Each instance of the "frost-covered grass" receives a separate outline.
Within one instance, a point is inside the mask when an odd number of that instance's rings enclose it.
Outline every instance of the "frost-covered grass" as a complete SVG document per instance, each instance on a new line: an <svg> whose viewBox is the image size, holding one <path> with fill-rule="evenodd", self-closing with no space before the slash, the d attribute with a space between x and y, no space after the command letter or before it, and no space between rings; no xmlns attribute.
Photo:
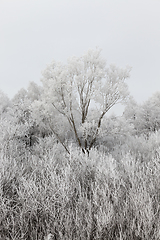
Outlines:
<svg viewBox="0 0 160 240"><path fill-rule="evenodd" d="M67 155L59 145L55 144L52 148L47 146L37 145L32 152L26 151L23 155L15 157L15 154L6 155L6 151L1 151L0 170L0 239L29 240L40 240L45 238L48 234L52 234L53 239L78 240L90 240L94 239L109 240L114 239L125 240L141 240L160 239L160 152L158 146L147 161L142 160L138 151L131 151L121 153L118 160L118 153L115 160L112 155L101 153L94 149L90 152L90 156L85 155L75 148L70 147L71 155Z"/></svg>

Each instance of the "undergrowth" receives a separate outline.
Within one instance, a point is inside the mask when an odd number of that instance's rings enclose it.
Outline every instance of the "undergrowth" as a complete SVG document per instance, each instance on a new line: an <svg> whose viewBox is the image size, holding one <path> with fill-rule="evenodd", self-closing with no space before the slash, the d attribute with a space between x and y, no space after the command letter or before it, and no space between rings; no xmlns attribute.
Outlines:
<svg viewBox="0 0 160 240"><path fill-rule="evenodd" d="M33 152L26 150L25 154L16 157L15 154L5 154L5 151L1 150L0 169L0 239L19 240L44 240L48 234L52 234L53 239L78 240L109 240L113 239L122 240L156 240L160 239L160 163L159 150L158 146L150 158L142 160L139 152L133 151L124 152L115 158L110 154L105 154L94 149L90 151L90 155L85 155L75 148L70 147L70 156L63 151L59 145L55 144L52 148L40 151L40 145L36 146Z"/></svg>

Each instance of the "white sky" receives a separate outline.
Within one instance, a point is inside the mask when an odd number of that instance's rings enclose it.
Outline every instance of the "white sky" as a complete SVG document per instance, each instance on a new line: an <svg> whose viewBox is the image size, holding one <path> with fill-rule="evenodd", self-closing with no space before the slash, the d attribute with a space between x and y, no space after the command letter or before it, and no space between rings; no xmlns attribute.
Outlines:
<svg viewBox="0 0 160 240"><path fill-rule="evenodd" d="M155 92L160 90L160 0L0 0L0 89L6 93L9 97L13 97L20 88L28 86L29 80L40 84L41 73L50 62L54 59L58 61L66 61L68 57L74 55L79 56L86 52L89 48L94 48L97 46L102 48L102 56L106 59L108 64L113 63L121 67L128 65L132 66L131 77L128 83L130 92L138 103L145 101Z"/></svg>

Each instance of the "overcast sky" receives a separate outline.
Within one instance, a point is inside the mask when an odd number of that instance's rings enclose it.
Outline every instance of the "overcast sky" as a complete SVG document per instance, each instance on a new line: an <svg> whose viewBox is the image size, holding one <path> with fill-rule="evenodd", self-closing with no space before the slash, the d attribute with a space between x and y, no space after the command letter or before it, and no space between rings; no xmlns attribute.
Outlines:
<svg viewBox="0 0 160 240"><path fill-rule="evenodd" d="M102 48L102 56L106 59L108 64L115 63L117 66L124 67L128 65L132 66L131 76L128 82L130 92L138 103L145 101L155 92L160 90L160 0L0 0L0 89L6 93L9 97L13 97L21 87L27 88L29 82L33 81L40 84L41 73L45 68L53 59L65 62L67 58L74 55L79 56L86 52L88 49L97 47Z"/></svg>

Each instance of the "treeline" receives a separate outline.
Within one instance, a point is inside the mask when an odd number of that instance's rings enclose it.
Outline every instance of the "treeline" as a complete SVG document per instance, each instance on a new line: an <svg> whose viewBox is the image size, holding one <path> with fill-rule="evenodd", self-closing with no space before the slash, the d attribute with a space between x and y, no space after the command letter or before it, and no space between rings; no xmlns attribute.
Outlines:
<svg viewBox="0 0 160 240"><path fill-rule="evenodd" d="M28 89L22 89L10 100L1 90L0 95L0 117L1 125L0 123L1 133L0 137L1 145L1 149L3 149L11 144L13 148L14 144L19 150L31 147L48 137L52 137L53 144L59 142L66 145L68 147L71 143L77 146L79 146L75 137L74 133L66 120L57 115L54 115L54 111L50 112L50 116L46 113L43 105L39 106L43 89L32 81L29 85ZM106 152L110 152L115 147L125 143L129 136L133 136L148 138L153 133L159 131L160 127L160 93L158 92L142 104L138 104L131 98L127 102L122 116L116 117L115 115L107 116L103 119L100 132L98 134L93 147L100 149L106 149ZM91 122L87 122L85 132L83 128L78 129L81 138L85 138L84 134L87 134L87 138L91 137L92 131L95 131L93 123L95 122L92 118ZM77 121L79 121L78 116L77 117Z"/></svg>

